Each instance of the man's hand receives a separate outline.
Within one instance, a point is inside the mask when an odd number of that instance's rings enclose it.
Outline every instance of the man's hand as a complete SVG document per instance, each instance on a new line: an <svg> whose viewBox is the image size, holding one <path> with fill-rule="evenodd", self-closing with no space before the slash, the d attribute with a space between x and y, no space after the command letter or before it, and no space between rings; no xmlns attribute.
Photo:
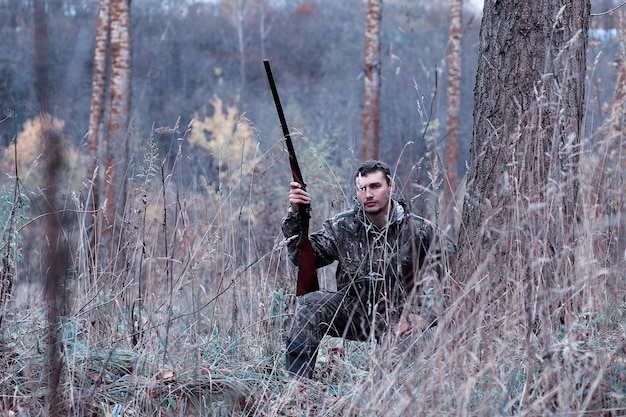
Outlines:
<svg viewBox="0 0 626 417"><path fill-rule="evenodd" d="M292 211L298 211L300 204L310 204L311 200L310 195L306 191L302 189L300 184L294 181L290 183L289 200L290 205Z"/></svg>
<svg viewBox="0 0 626 417"><path fill-rule="evenodd" d="M430 324L427 320L420 316L416 314L409 314L404 317L398 325L395 332L397 337L398 336L412 335L415 332L422 332L426 330Z"/></svg>

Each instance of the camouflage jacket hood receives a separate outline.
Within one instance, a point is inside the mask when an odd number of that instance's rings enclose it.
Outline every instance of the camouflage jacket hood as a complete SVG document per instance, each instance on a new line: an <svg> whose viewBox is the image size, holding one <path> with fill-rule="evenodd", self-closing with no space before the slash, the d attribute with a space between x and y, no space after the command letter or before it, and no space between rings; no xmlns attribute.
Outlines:
<svg viewBox="0 0 626 417"><path fill-rule="evenodd" d="M310 234L317 269L337 261L336 276L338 291L368 288L368 293L376 303L384 301L387 308L400 311L408 295L416 288L416 284L420 282L419 271L433 240L434 225L426 220L409 212L405 204L400 201L392 200L392 209L386 227L378 228L368 221L359 203L353 209L339 214L325 221L321 230ZM299 253L295 238L300 232L299 213L289 212L282 222L283 233L288 240L288 250L291 261L297 264ZM422 312L427 320L433 319L433 312Z"/></svg>

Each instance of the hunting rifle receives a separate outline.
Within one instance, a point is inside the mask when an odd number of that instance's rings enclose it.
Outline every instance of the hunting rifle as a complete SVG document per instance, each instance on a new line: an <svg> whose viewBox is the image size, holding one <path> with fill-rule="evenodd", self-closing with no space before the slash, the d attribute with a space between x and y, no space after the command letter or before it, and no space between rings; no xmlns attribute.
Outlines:
<svg viewBox="0 0 626 417"><path fill-rule="evenodd" d="M301 223L301 232L298 239L297 246L299 250L298 270L296 290L296 296L319 290L319 285L317 277L313 251L309 236L310 204L299 204L299 215ZM286 143L289 156L289 162L292 173L293 180L299 183L302 189L306 189L286 122L268 59L263 60L281 126Z"/></svg>

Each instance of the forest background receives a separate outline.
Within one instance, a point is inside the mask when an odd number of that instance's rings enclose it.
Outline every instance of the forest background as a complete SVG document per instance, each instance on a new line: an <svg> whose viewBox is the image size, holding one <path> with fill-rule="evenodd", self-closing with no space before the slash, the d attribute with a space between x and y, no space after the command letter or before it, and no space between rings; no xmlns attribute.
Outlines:
<svg viewBox="0 0 626 417"><path fill-rule="evenodd" d="M122 219L127 238L119 243L124 258L101 258L90 252L85 207L90 181L86 151L98 1L52 0L46 3L49 39L50 112L65 141L65 163L60 200L63 214L63 232L71 243L63 342L67 375L62 379L66 400L77 415L88 409L112 415L137 409L183 415L196 411L284 414L293 407L315 408L307 394L323 401L330 415L359 410L374 395L367 371L375 360L359 345L348 345L340 359L329 354L321 363L326 383L305 394L297 390L283 396L284 381L273 376L281 369L282 336L294 286L293 271L285 258L280 229L290 176L284 144L262 64L264 57L271 60L283 103L303 171L315 199L312 224L351 205L352 185L347 179L361 159L365 1L256 1L243 10L233 1L202 2L133 0L132 5L132 102L127 210ZM20 370L2 376L4 410L31 410L44 403L38 374L44 359L33 352L46 336L42 277L48 269L44 220L45 177L35 85L33 1L4 0L0 2L0 108L0 145L4 151L3 170L4 280L9 273L14 284L7 299L3 288L2 333L5 368ZM447 2L394 0L385 2L381 35L380 158L391 163L400 182L399 194L411 202L415 211L439 223L443 161L446 143L446 77L449 7ZM610 114L623 55L623 32L619 13L600 14L618 5L607 0L594 2L590 34L585 123L589 148L599 147L603 137L600 127ZM472 134L473 90L477 65L480 10L466 3L463 22L460 156L457 170L464 175ZM385 371L394 389L384 392L382 403L408 395L400 386L408 376ZM522 382L523 366L508 368L508 390L514 392ZM322 285L333 288L332 273L321 271ZM623 240L613 249L619 259L624 249ZM485 376L483 394L491 382Z"/></svg>

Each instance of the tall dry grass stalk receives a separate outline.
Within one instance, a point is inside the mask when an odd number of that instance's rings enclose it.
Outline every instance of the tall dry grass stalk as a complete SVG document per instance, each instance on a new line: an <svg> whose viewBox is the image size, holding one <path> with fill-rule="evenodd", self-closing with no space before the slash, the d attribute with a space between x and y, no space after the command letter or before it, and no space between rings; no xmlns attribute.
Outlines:
<svg viewBox="0 0 626 417"><path fill-rule="evenodd" d="M451 298L436 327L418 335L374 344L325 339L318 360L315 381L298 381L283 372L283 334L288 323L294 285L292 267L287 263L278 224L283 213L282 197L264 197L272 188L266 166L273 166L270 153L259 155L255 167L230 172L236 178L228 189L204 181L185 191L179 186L186 156L179 149L163 160L155 146L157 135L170 135L178 142L178 129L154 130L143 151L145 156L131 185L123 221L125 260L113 272L90 246L92 231L84 229L86 211L74 197L76 220L63 231L74 239L73 277L66 288L72 307L61 323L62 372L59 380L62 406L73 416L199 415L332 416L620 415L626 412L626 383L623 264L606 265L601 243L610 230L599 214L592 190L602 186L593 175L581 175L581 202L576 244L556 265L548 265L545 220L558 214L555 206L522 203L513 210L518 219L503 242L508 245L510 275L494 282L490 276L494 263L503 261L494 253L481 253L474 275L463 278L468 287L482 293L476 304L467 303L464 294ZM0 409L6 416L44 415L45 386L41 377L47 359L46 320L41 299L23 298L17 289L11 302L3 306L2 337L0 361ZM349 187L336 179L345 177L330 171L318 182L335 185L347 196ZM581 167L596 167L595 155L581 149ZM321 206L337 202L320 195L315 203ZM436 292L444 293L446 282L434 285ZM276 210L263 213L261 203ZM452 273L447 279L462 279Z"/></svg>

